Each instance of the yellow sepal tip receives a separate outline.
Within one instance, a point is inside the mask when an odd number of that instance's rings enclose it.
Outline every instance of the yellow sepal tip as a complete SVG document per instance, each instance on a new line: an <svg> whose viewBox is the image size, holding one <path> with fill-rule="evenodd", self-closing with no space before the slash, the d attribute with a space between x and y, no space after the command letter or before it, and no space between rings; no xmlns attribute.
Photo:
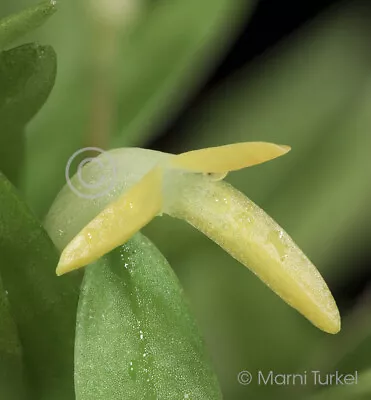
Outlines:
<svg viewBox="0 0 371 400"><path fill-rule="evenodd" d="M162 182L163 174L162 169L156 167L144 176L140 181L107 207L75 236L62 252L56 273L60 275L85 266L95 261L105 254L127 241L133 235L149 222L161 211L163 202L162 189Z"/></svg>
<svg viewBox="0 0 371 400"><path fill-rule="evenodd" d="M194 172L213 173L222 173L234 171L263 163L284 155L291 150L291 147L284 145L280 145L264 142L244 142L190 151L178 155L171 158L170 165L174 168L182 169Z"/></svg>

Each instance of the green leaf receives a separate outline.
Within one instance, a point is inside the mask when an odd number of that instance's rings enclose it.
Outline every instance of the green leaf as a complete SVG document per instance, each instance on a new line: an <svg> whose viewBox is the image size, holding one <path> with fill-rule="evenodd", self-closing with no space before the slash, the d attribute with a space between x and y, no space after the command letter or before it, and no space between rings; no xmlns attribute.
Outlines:
<svg viewBox="0 0 371 400"><path fill-rule="evenodd" d="M217 245L196 230L195 238L190 251L182 253L180 258L176 253L180 252L179 246L175 247L170 259L194 307L195 315L210 347L210 352L213 356L216 370L226 399L290 399L289 394L291 387L279 387L272 385L263 386L255 379L248 387L238 384L237 376L240 371L248 370L255 378L260 370L271 371L302 371L301 363L306 354L311 351L314 340L322 340L327 335L314 327L286 304L249 271ZM167 228L172 241L178 233L171 228ZM298 395L294 400L302 400Z"/></svg>
<svg viewBox="0 0 371 400"><path fill-rule="evenodd" d="M364 237L369 237L371 216L369 204L371 199L371 187L365 183L369 178L369 172L371 168L371 161L368 150L371 146L371 120L369 111L371 104L371 76L369 76L358 96L352 99L352 106L348 106L348 112L343 116L339 116L336 121L322 129L326 132L308 152L308 156L301 162L300 173L294 173L287 177L286 189L274 196L267 205L274 214L281 215L285 218L287 228L294 236L299 243L303 243L316 262L321 264L321 270L327 270L338 279L350 274L354 276L357 267L352 262L348 262L348 268L342 268L344 257L353 252L354 246L352 242L361 244ZM299 206L290 211L287 206L289 202ZM346 203L346 212L343 208ZM364 246L368 249L368 243Z"/></svg>
<svg viewBox="0 0 371 400"><path fill-rule="evenodd" d="M56 0L47 0L35 6L32 6L16 14L4 18L0 20L0 49L3 49L26 34L44 24L49 17L56 11Z"/></svg>
<svg viewBox="0 0 371 400"><path fill-rule="evenodd" d="M243 19L255 5L256 1L205 0L201 2L197 0L180 1L176 0L171 4L159 2L149 19L144 19L122 53L120 59L120 96L118 106L117 132L121 134L113 140L113 147L120 145L131 146L145 143L157 126L167 124L170 115L178 111L180 106L189 95L205 78L217 60L234 38Z"/></svg>
<svg viewBox="0 0 371 400"><path fill-rule="evenodd" d="M130 241L87 268L81 294L77 319L75 371L76 400L125 399L171 399L215 400L221 398L218 384L210 366L194 320L185 301L183 292L176 277L167 262L150 241L140 234L136 234Z"/></svg>
<svg viewBox="0 0 371 400"><path fill-rule="evenodd" d="M51 47L28 44L0 53L0 170L13 182L17 182L23 161L24 149L24 127L39 110L46 100L54 84L56 73L56 56L54 51Z"/></svg>
<svg viewBox="0 0 371 400"><path fill-rule="evenodd" d="M8 297L23 348L24 359L32 391L30 398L40 400L74 400L73 377L73 356L75 321L75 312L77 304L79 280L77 275L67 276L65 280L57 278L54 271L58 261L58 254L54 246L40 224L19 197L10 183L0 173L0 273L2 277L4 286L8 292Z"/></svg>
<svg viewBox="0 0 371 400"><path fill-rule="evenodd" d="M4 399L11 400L19 400L25 398L25 385L21 346L18 335L17 329L14 321L12 317L9 303L7 293L4 289L1 280L0 281L0 358L0 381L1 395Z"/></svg>

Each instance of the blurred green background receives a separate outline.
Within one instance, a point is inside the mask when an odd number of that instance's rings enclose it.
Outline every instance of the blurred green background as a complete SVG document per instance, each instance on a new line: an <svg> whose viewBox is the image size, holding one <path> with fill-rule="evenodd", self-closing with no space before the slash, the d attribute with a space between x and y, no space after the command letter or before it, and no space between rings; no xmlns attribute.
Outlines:
<svg viewBox="0 0 371 400"><path fill-rule="evenodd" d="M26 40L53 45L59 58L56 84L46 104L27 129L26 156L19 183L20 190L35 212L42 218L65 181L65 164L75 151L85 146L112 147L137 146L175 152L241 141L269 141L292 146L292 152L281 159L232 174L226 179L269 213L294 239L319 269L333 291L343 316L343 330L338 336L328 336L312 326L220 248L185 223L165 217L155 220L143 230L165 255L181 280L206 340L226 399L316 398L318 386L313 394L309 387L242 385L237 380L238 371L290 373L314 370L346 373L367 372L371 367L370 274L371 161L371 5L364 1L328 2L317 8L308 0L296 5L289 1L205 0L64 0L50 21ZM369 399L371 395L370 381L364 378L354 390L339 392L330 387L324 398L342 398ZM5 0L0 3L0 17L34 4L32 0Z"/></svg>

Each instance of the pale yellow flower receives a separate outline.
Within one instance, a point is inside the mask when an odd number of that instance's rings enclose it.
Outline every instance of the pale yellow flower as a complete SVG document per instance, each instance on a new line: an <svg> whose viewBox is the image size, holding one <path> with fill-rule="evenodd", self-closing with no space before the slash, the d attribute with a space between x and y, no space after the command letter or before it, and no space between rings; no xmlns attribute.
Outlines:
<svg viewBox="0 0 371 400"><path fill-rule="evenodd" d="M287 303L297 310L319 328L329 333L337 333L340 329L340 318L337 306L326 284L318 271L285 231L262 210L244 195L222 180L228 172L258 164L286 154L290 147L260 142L249 142L229 145L193 151L177 155L146 151L146 156L153 159L135 178L131 184L121 189L122 193L112 201L108 198L97 208L102 210L76 234L64 248L57 269L57 274L61 275L89 264L123 243L155 217L164 213L184 219L217 243L230 254L253 272ZM111 152L116 157L124 157L126 151L134 160L137 153L138 164L143 154L143 149L122 149Z"/></svg>

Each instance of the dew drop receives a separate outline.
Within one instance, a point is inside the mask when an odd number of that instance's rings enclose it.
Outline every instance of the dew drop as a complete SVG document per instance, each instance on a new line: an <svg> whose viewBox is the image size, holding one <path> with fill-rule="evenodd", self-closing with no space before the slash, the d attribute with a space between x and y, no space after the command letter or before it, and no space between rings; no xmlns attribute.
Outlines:
<svg viewBox="0 0 371 400"><path fill-rule="evenodd" d="M268 234L267 239L267 243L268 243L274 247L277 252L277 254L280 258L282 261L282 258L286 259L288 249L283 240L284 233L282 230L280 231L273 230Z"/></svg>
<svg viewBox="0 0 371 400"><path fill-rule="evenodd" d="M137 361L133 360L131 361L130 361L128 370L129 376L130 376L132 380L136 380L137 376L137 367L136 362Z"/></svg>

